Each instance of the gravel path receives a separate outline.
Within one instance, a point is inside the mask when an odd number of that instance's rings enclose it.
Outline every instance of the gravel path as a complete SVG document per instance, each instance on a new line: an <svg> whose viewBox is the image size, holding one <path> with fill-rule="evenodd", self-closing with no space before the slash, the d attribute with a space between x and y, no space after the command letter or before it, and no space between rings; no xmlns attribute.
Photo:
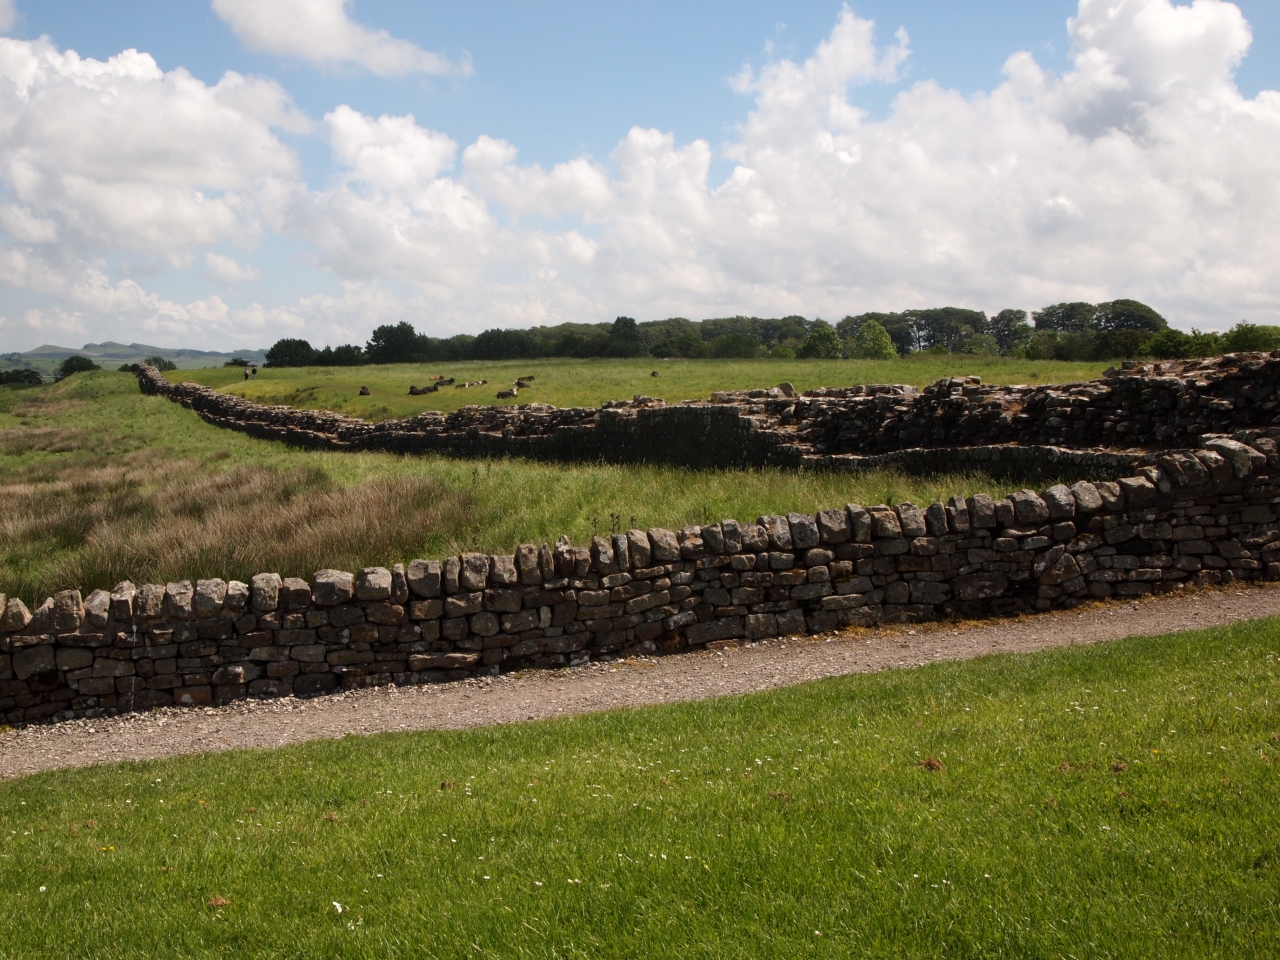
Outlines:
<svg viewBox="0 0 1280 960"><path fill-rule="evenodd" d="M585 666L562 671L537 671L435 686L368 689L309 700L242 701L222 708L186 709L170 708L106 719L72 721L0 733L0 780L48 770L232 749L274 747L316 739L404 730L458 729L755 692L833 676L915 666L937 661L969 659L994 653L1023 652L1144 635L1174 632L1280 615L1280 585L1203 591L1139 602L1100 604L1074 611L983 622L903 626L749 644L741 648Z"/></svg>

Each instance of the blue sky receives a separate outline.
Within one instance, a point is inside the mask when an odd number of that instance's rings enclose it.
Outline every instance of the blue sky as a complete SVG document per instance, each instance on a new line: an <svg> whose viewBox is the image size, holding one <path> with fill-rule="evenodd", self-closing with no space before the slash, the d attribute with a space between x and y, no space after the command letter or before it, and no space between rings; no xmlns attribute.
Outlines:
<svg viewBox="0 0 1280 960"><path fill-rule="evenodd" d="M565 320L799 312L809 316L949 302L993 310L1070 298L1146 298L1181 326L1225 327L1241 318L1280 322L1280 293L1263 264L1276 249L1274 179L1280 81L1280 5L1273 0L1003 2L527 4L409 5L373 0L197 0L178 2L17 1L5 76L22 76L24 58L46 64L41 81L9 109L22 119L0 134L0 252L0 349L112 337L197 345L269 343L279 335L307 335L316 343L364 339L373 323L406 318L435 333ZM74 103L108 139L129 142L129 162L112 160L104 143L66 145L43 109ZM158 67L104 82L58 60L69 51L104 62L134 48ZM231 71L260 83L233 117L206 102ZM1227 119L1238 127L1235 151L1194 146ZM134 97L154 110L155 126L122 105ZM173 71L189 73L198 87L177 91ZM1034 68L1006 71L1019 51ZM240 154L237 136L258 147Z"/></svg>

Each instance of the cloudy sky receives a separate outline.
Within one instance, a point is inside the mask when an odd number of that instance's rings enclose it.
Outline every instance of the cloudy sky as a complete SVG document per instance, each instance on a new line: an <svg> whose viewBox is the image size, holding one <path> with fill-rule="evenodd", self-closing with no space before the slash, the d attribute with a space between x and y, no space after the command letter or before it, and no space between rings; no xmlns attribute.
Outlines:
<svg viewBox="0 0 1280 960"><path fill-rule="evenodd" d="M320 343L363 342L375 324L405 320L433 336L569 320L798 314L836 319L852 312L950 304L990 310L1129 296L1152 304L1178 326L1223 329L1242 319L1280 324L1280 7L1274 0L1044 0L694 1L407 4L381 0L0 0L0 351L109 339L222 349L268 345L284 335Z"/></svg>

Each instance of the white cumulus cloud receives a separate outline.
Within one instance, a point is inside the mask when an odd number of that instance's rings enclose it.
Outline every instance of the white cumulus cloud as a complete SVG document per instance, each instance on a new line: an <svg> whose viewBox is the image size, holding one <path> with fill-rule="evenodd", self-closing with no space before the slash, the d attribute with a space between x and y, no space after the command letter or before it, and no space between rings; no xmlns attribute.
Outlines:
<svg viewBox="0 0 1280 960"><path fill-rule="evenodd" d="M209 250L205 255L206 268L209 276L218 281L227 284L234 284L257 280L260 276L260 271L250 265L242 263L232 257L214 252Z"/></svg>
<svg viewBox="0 0 1280 960"><path fill-rule="evenodd" d="M470 65L466 61L454 62L439 54L423 50L411 42L393 37L384 30L373 30L354 21L348 15L349 0L213 0L213 9L248 47L260 51L294 57L321 64L354 64L381 76L400 76L417 73L434 74L470 73Z"/></svg>

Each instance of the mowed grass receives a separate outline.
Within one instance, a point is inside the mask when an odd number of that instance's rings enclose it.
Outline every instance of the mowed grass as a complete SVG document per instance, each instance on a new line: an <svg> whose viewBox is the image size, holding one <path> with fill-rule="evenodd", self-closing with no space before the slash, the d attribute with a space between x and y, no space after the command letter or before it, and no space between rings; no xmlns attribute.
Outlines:
<svg viewBox="0 0 1280 960"><path fill-rule="evenodd" d="M508 405L535 402L563 407L590 406L643 394L675 402L709 397L713 391L766 388L787 380L798 390L869 383L902 383L923 386L944 377L976 375L988 383L1031 384L1081 381L1099 377L1110 363L1072 363L963 355L922 354L896 361L731 360L563 359L365 366L353 368L260 368L257 381L245 382L240 369L181 370L166 375L176 382L190 380L260 402L309 409L324 409L369 419L405 418L426 410L453 411L466 404ZM427 396L409 397L409 386L425 387L433 373L463 381L489 380L487 386L464 389L452 385ZM514 399L499 401L495 397L519 376L534 375L533 386ZM370 396L359 396L361 386L370 388Z"/></svg>
<svg viewBox="0 0 1280 960"><path fill-rule="evenodd" d="M100 372L77 375L55 386L21 390L0 386L0 591L36 604L59 588L109 588L124 578L139 583L218 577L244 580L266 570L303 577L325 567L348 569L449 555L472 549L506 553L522 542L552 542L563 533L582 543L594 534L621 528L683 525L861 503L930 502L957 494L1010 492L1023 484L975 473L918 478L891 471L851 475L768 470L696 471L666 466L574 465L303 451L210 426L193 413L163 398L143 396L128 373Z"/></svg>
<svg viewBox="0 0 1280 960"><path fill-rule="evenodd" d="M294 747L57 772L0 784L0 954L7 957L1028 957L1275 957L1280 951L1279 623L1267 621L1195 633L830 680L759 695L463 732L355 736Z"/></svg>

